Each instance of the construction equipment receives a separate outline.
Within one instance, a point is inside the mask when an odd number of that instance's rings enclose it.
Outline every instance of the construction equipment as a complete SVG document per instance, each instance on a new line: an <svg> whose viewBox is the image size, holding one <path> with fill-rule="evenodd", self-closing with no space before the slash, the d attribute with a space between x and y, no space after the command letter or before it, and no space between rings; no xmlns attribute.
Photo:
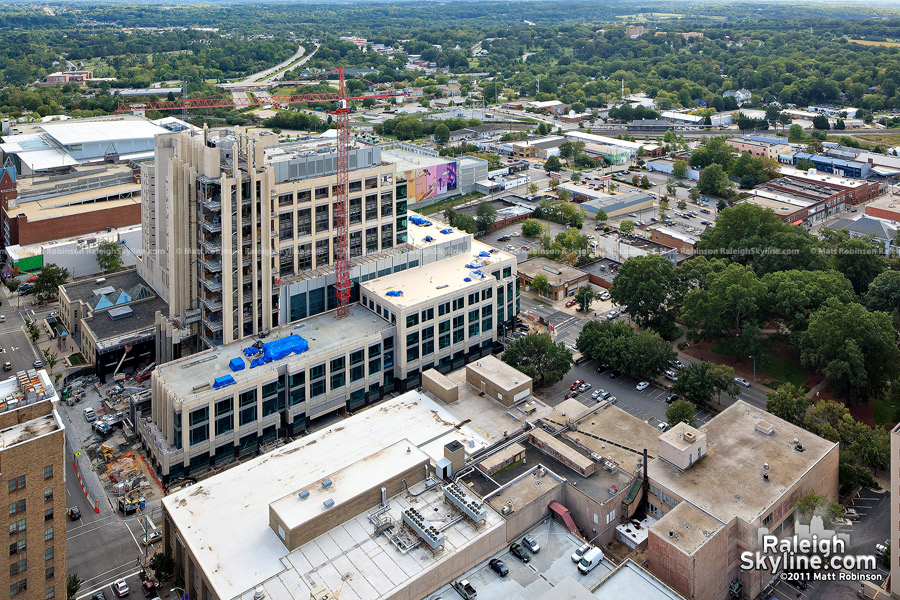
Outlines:
<svg viewBox="0 0 900 600"><path fill-rule="evenodd" d="M337 107L334 112L337 136L337 160L335 218L336 289L337 303L336 318L343 318L349 314L349 300L351 292L348 225L348 197L350 136L349 121L350 110L349 101L395 97L404 95L402 91L386 88L357 76L379 92L347 97L343 67L321 74L312 80L324 80L335 73L338 78L338 92L278 96L255 96L242 99L241 108L251 105L272 105L281 107L296 103L337 102ZM121 113L154 111L181 110L203 108L230 108L238 105L233 96L215 98L202 98L136 103L120 103L117 112Z"/></svg>
<svg viewBox="0 0 900 600"><path fill-rule="evenodd" d="M137 373L134 378L136 382L140 383L147 379L151 377L152 372L156 365L156 362L152 362L152 363Z"/></svg>
<svg viewBox="0 0 900 600"><path fill-rule="evenodd" d="M119 370L120 370L125 358L132 349L132 345L126 345L122 356L113 374L113 379L118 382L128 378L123 375L120 380L119 375Z"/></svg>

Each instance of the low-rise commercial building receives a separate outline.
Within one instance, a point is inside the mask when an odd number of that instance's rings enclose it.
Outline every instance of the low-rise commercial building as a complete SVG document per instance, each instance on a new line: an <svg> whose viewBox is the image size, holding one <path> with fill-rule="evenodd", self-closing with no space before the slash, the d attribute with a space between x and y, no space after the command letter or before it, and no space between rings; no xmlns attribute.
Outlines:
<svg viewBox="0 0 900 600"><path fill-rule="evenodd" d="M760 136L745 136L738 138L729 138L726 142L728 145L736 149L739 154L748 153L755 158L764 157L775 161L779 161L779 156L790 151L791 147L787 142L786 138L764 138Z"/></svg>
<svg viewBox="0 0 900 600"><path fill-rule="evenodd" d="M549 286L549 290L541 294L552 300L560 300L573 293L582 285L588 281L588 274L575 268L544 257L536 257L518 264L518 276L526 290L530 288L535 277L541 275L547 279Z"/></svg>
<svg viewBox="0 0 900 600"><path fill-rule="evenodd" d="M582 208L591 215L595 215L602 209L609 218L621 217L630 213L653 209L654 198L650 193L641 191L630 191L613 195L592 188L585 184L577 184L568 182L559 185L557 189L562 189L569 192L572 201L580 203Z"/></svg>
<svg viewBox="0 0 900 600"><path fill-rule="evenodd" d="M576 141L580 141L602 145L617 147L628 153L629 157L636 157L642 148L645 155L652 157L662 155L664 150L660 145L648 142L634 142L578 131L569 131L565 133L566 137Z"/></svg>
<svg viewBox="0 0 900 600"><path fill-rule="evenodd" d="M900 201L895 194L891 194L876 199L865 206L865 214L870 216L895 222L900 222Z"/></svg>
<svg viewBox="0 0 900 600"><path fill-rule="evenodd" d="M699 242L699 236L693 235L687 232L670 227L662 226L656 226L648 229L651 241L676 249L681 254L691 256L695 253L697 245Z"/></svg>
<svg viewBox="0 0 900 600"><path fill-rule="evenodd" d="M646 163L649 170L661 172L674 175L674 160L661 158L648 161ZM685 178L690 179L695 181L699 181L701 171L688 166L685 170Z"/></svg>
<svg viewBox="0 0 900 600"><path fill-rule="evenodd" d="M57 399L50 376L43 370L22 371L0 383L0 468L9 485L2 504L9 507L7 519L9 538L8 569L0 569L0 586L14 597L29 600L41 600L63 596L66 591L66 490L64 425L55 409Z"/></svg>
<svg viewBox="0 0 900 600"><path fill-rule="evenodd" d="M608 232L598 232L595 241L597 245L595 251L599 255L623 264L628 258L652 255L659 255L676 263L678 259L678 251L674 248L646 238L625 234L615 229Z"/></svg>

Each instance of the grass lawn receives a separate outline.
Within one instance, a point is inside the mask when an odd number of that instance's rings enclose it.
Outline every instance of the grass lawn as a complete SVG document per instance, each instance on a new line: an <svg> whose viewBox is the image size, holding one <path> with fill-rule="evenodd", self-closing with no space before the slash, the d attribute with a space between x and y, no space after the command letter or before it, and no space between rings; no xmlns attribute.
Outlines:
<svg viewBox="0 0 900 600"><path fill-rule="evenodd" d="M68 356L69 363L73 366L87 363L81 353L76 353Z"/></svg>
<svg viewBox="0 0 900 600"><path fill-rule="evenodd" d="M449 208L451 208L484 196L482 194L475 192L474 192L452 198L433 204L421 209L410 208L410 209L425 216L431 215Z"/></svg>
<svg viewBox="0 0 900 600"><path fill-rule="evenodd" d="M873 411L873 419L876 425L893 424L900 422L900 397L896 396L888 397L872 401Z"/></svg>
<svg viewBox="0 0 900 600"><path fill-rule="evenodd" d="M869 46L896 47L900 46L900 43L896 42L880 41L874 41L848 38L848 42Z"/></svg>
<svg viewBox="0 0 900 600"><path fill-rule="evenodd" d="M766 348L756 360L756 369L759 374L765 375L772 379L768 386L774 390L785 383L791 383L799 387L804 387L804 383L809 379L809 371L800 364L799 357L782 342L769 339L766 342ZM711 349L715 352L726 356L731 354L720 344L716 342Z"/></svg>

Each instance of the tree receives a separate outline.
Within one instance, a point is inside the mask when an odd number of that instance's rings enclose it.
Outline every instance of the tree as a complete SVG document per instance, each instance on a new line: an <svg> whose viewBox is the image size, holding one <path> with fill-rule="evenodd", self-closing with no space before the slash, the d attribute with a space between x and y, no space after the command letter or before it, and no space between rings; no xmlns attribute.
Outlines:
<svg viewBox="0 0 900 600"><path fill-rule="evenodd" d="M449 224L453 227L460 229L469 233L474 233L478 230L478 226L475 217L465 213L460 213L449 209L444 213L447 217Z"/></svg>
<svg viewBox="0 0 900 600"><path fill-rule="evenodd" d="M68 270L51 263L44 266L34 283L34 296L39 301L45 301L55 299L58 294L58 290L59 286L65 284L69 275Z"/></svg>
<svg viewBox="0 0 900 600"><path fill-rule="evenodd" d="M674 133L671 129L665 131L664 138L663 138L665 143L670 144L674 143L677 139L675 134Z"/></svg>
<svg viewBox="0 0 900 600"><path fill-rule="evenodd" d="M44 364L48 367L51 375L56 364L58 364L58 353L53 352L51 348L46 348L42 350L43 360Z"/></svg>
<svg viewBox="0 0 900 600"><path fill-rule="evenodd" d="M637 187L639 187L640 183L640 179L638 175L636 174L632 176L631 182L632 186Z"/></svg>
<svg viewBox="0 0 900 600"><path fill-rule="evenodd" d="M558 198L560 202L567 203L570 201L570 195L568 189L559 189L557 193Z"/></svg>
<svg viewBox="0 0 900 600"><path fill-rule="evenodd" d="M829 130L830 126L827 117L822 115L818 115L812 118L812 122L814 129L819 130Z"/></svg>
<svg viewBox="0 0 900 600"><path fill-rule="evenodd" d="M550 284L546 277L542 274L537 274L533 279L531 283L531 287L539 296L548 294L551 288Z"/></svg>
<svg viewBox="0 0 900 600"><path fill-rule="evenodd" d="M863 237L851 237L845 232L833 232L827 231L826 238L836 250L831 256L832 267L846 276L851 282L855 291L861 295L865 294L872 281L885 270L887 264L882 244L874 239Z"/></svg>
<svg viewBox="0 0 900 600"><path fill-rule="evenodd" d="M478 230L486 232L490 231L497 219L497 209L489 202L482 202L478 204L476 211L476 219Z"/></svg>
<svg viewBox="0 0 900 600"><path fill-rule="evenodd" d="M450 136L450 131L446 124L442 123L435 127L434 134L434 142L440 145L446 144L449 140Z"/></svg>
<svg viewBox="0 0 900 600"><path fill-rule="evenodd" d="M641 179L641 180L640 184L643 189L649 189L651 186L648 178L645 174Z"/></svg>
<svg viewBox="0 0 900 600"><path fill-rule="evenodd" d="M841 119L837 119L835 126L836 131L837 130L845 130L846 128L845 122Z"/></svg>
<svg viewBox="0 0 900 600"><path fill-rule="evenodd" d="M836 502L830 501L826 495L819 495L811 490L804 495L798 498L795 502L795 508L798 514L798 520L805 523L809 523L810 519L814 516L820 516L827 523L833 519L843 516L844 510L843 506Z"/></svg>
<svg viewBox="0 0 900 600"><path fill-rule="evenodd" d="M598 208L596 215L595 213L595 218L597 221L604 222L608 220L608 216L606 212L602 208Z"/></svg>
<svg viewBox="0 0 900 600"><path fill-rule="evenodd" d="M550 156L545 162L543 166L544 170L549 173L552 172L559 172L562 167L562 164L557 156Z"/></svg>
<svg viewBox="0 0 900 600"><path fill-rule="evenodd" d="M682 160L676 160L673 164L673 175L676 177L681 178L685 177L688 165L686 161Z"/></svg>
<svg viewBox="0 0 900 600"><path fill-rule="evenodd" d="M792 124L789 129L788 138L790 142L797 142L802 141L804 135L802 126L798 124Z"/></svg>
<svg viewBox="0 0 900 600"><path fill-rule="evenodd" d="M586 313L589 311L591 303L596 299L596 294L590 285L582 285L577 291L574 298L578 304L579 310Z"/></svg>
<svg viewBox="0 0 900 600"><path fill-rule="evenodd" d="M690 200L695 203L698 201L701 195L699 191L695 188L691 188L688 193L689 197Z"/></svg>
<svg viewBox="0 0 900 600"><path fill-rule="evenodd" d="M696 427L695 414L696 416L696 408L694 404L684 399L678 399L670 404L666 409L665 415L667 423L672 426L683 422L692 427Z"/></svg>
<svg viewBox="0 0 900 600"><path fill-rule="evenodd" d="M122 246L124 245L114 241L107 241L102 243L98 246L96 258L98 266L103 273L114 273L121 270L124 267L122 258L123 254Z"/></svg>
<svg viewBox="0 0 900 600"><path fill-rule="evenodd" d="M647 329L636 332L632 330L632 335L626 337L615 355L617 359L617 365L625 374L637 378L641 377L654 378L660 376L668 369L671 362L678 358L670 343L666 341L655 331Z"/></svg>
<svg viewBox="0 0 900 600"><path fill-rule="evenodd" d="M729 180L722 166L718 164L712 164L702 170L697 187L701 192L727 198L731 196L733 192L733 185Z"/></svg>
<svg viewBox="0 0 900 600"><path fill-rule="evenodd" d="M535 386L551 385L563 379L570 369L572 362L572 352L562 343L554 343L549 334L543 333L524 336L512 342L502 356L502 360L511 366L521 371L533 379Z"/></svg>
<svg viewBox="0 0 900 600"><path fill-rule="evenodd" d="M698 329L714 337L739 337L746 326L753 326L754 320L761 308L767 291L766 287L751 269L738 264L731 263L721 272L709 274L705 288L693 290L685 295L682 316L686 324L693 329Z"/></svg>
<svg viewBox="0 0 900 600"><path fill-rule="evenodd" d="M569 180L573 182L573 183L577 183L579 182L581 177L580 173L576 172L573 172Z"/></svg>
<svg viewBox="0 0 900 600"><path fill-rule="evenodd" d="M534 238L540 236L543 230L541 222L536 219L530 218L525 220L522 224L521 232L524 237Z"/></svg>
<svg viewBox="0 0 900 600"><path fill-rule="evenodd" d="M609 291L612 298L618 305L627 305L634 321L642 327L654 325L659 329L664 331L674 323L674 315L669 300L676 282L675 267L671 261L659 255L653 254L645 256L629 258L625 261L614 279Z"/></svg>
<svg viewBox="0 0 900 600"><path fill-rule="evenodd" d="M785 383L774 390L766 393L766 411L795 425L802 426L808 410L813 404L812 398L806 395L802 389L790 383Z"/></svg>
<svg viewBox="0 0 900 600"><path fill-rule="evenodd" d="M635 228L634 222L630 220L623 220L620 224L619 230L623 233L629 235L633 233Z"/></svg>
<svg viewBox="0 0 900 600"><path fill-rule="evenodd" d="M900 310L900 271L884 271L872 280L868 288L864 301L867 308L871 311L896 312Z"/></svg>
<svg viewBox="0 0 900 600"><path fill-rule="evenodd" d="M536 195L539 190L539 189L538 185L533 182L529 184L527 188L529 195Z"/></svg>
<svg viewBox="0 0 900 600"><path fill-rule="evenodd" d="M791 124L793 118L789 114L785 112L780 112L778 118L778 123L782 126L782 130L787 126ZM802 135L802 127L801 129L801 137Z"/></svg>
<svg viewBox="0 0 900 600"><path fill-rule="evenodd" d="M678 376L672 387L673 392L697 405L706 405L710 403L714 395L719 396L723 391L733 396L738 395L737 385L734 381L734 370L727 366L702 361L689 364L679 371Z"/></svg>
<svg viewBox="0 0 900 600"><path fill-rule="evenodd" d="M159 582L170 580L169 579L174 575L175 563L173 558L167 550L166 552L155 554L150 560L148 565L153 572Z"/></svg>
<svg viewBox="0 0 900 600"><path fill-rule="evenodd" d="M687 207L687 202L683 199L677 199L676 205L679 210L685 210Z"/></svg>
<svg viewBox="0 0 900 600"><path fill-rule="evenodd" d="M836 298L842 302L853 302L856 298L850 281L840 273L832 270L824 271L790 270L766 274L762 279L768 291L764 304L764 311L767 315L776 319L791 332L791 337L796 341L807 326L810 315L817 310L830 298Z"/></svg>
<svg viewBox="0 0 900 600"><path fill-rule="evenodd" d="M67 600L74 600L77 593L81 587L82 581L77 574L73 573L68 575L66 583Z"/></svg>
<svg viewBox="0 0 900 600"><path fill-rule="evenodd" d="M900 350L898 346L898 331L894 329L890 315L882 312L869 312L856 302L846 303L831 298L809 318L809 326L800 339L801 357L803 364L814 368L823 374L836 393L852 403L883 396L887 382L895 380L900 373Z"/></svg>
<svg viewBox="0 0 900 600"><path fill-rule="evenodd" d="M18 279L10 278L6 280L5 284L7 288L10 292L15 292L19 287L21 283Z"/></svg>

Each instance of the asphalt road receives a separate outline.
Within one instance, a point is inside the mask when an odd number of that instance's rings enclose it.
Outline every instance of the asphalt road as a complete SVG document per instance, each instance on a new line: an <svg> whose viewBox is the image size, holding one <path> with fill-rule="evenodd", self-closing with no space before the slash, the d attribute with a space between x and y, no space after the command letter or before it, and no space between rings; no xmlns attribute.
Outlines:
<svg viewBox="0 0 900 600"><path fill-rule="evenodd" d="M24 312L16 308L18 304L18 298L15 294L10 297L4 287L4 292L0 297L0 313L6 320L0 324L0 364L7 362L12 363L12 369L5 374L9 376L19 371L31 368L34 360L38 357L29 340L25 330Z"/></svg>

